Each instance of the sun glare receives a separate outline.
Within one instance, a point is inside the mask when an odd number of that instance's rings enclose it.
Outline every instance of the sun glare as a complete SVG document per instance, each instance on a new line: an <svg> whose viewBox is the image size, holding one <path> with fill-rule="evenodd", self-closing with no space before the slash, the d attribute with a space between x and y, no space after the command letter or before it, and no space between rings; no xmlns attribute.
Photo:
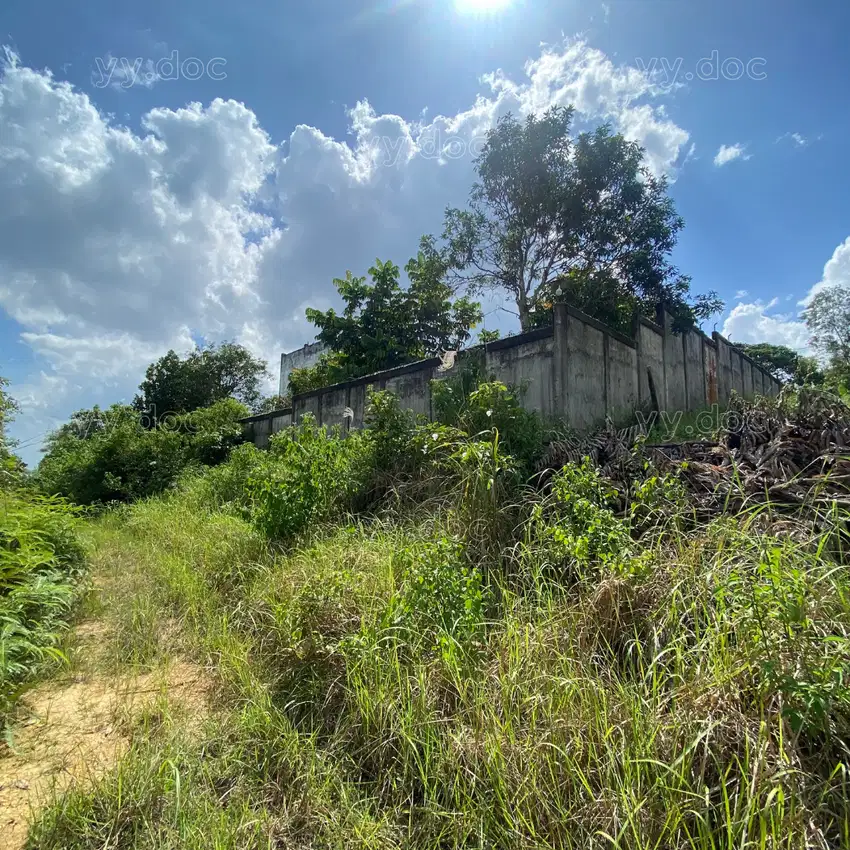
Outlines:
<svg viewBox="0 0 850 850"><path fill-rule="evenodd" d="M497 12L509 6L512 0L455 0L456 8L460 11L466 13L472 13L485 14Z"/></svg>

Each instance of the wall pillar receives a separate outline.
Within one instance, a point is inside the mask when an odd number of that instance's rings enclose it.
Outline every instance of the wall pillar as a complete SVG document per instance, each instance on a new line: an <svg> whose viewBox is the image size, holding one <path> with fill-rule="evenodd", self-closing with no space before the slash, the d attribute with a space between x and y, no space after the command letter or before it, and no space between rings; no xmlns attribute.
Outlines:
<svg viewBox="0 0 850 850"><path fill-rule="evenodd" d="M568 373L568 338L569 316L565 303L556 302L553 307L554 321L553 367L552 372L554 385L553 389L554 411L556 418L567 419L569 386Z"/></svg>

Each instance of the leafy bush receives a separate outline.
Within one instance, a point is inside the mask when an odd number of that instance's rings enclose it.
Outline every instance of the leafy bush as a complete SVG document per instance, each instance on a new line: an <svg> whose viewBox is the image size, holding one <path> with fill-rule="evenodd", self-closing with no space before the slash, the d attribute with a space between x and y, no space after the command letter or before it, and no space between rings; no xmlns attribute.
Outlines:
<svg viewBox="0 0 850 850"><path fill-rule="evenodd" d="M581 466L567 465L552 478L551 495L546 505L536 505L532 511L532 539L546 554L547 563L561 571L567 567L575 579L596 576L601 568L629 560L632 548L627 524L615 515L613 508L618 498L618 493L586 458Z"/></svg>
<svg viewBox="0 0 850 850"><path fill-rule="evenodd" d="M248 414L248 409L233 399L225 399L207 408L164 420L152 429L146 428L143 418L130 407L115 404L107 410L82 411L48 439L46 453L37 470L36 481L42 492L65 496L82 505L103 504L116 501L133 501L161 492L174 484L183 471L193 466L221 463L243 439L239 419Z"/></svg>
<svg viewBox="0 0 850 850"><path fill-rule="evenodd" d="M234 448L227 461L214 467L191 469L181 478L179 489L192 504L203 510L233 510L247 517L249 513L250 503L247 490L248 480L267 459L267 454L251 443L245 443Z"/></svg>
<svg viewBox="0 0 850 850"><path fill-rule="evenodd" d="M305 415L299 425L281 432L273 437L267 459L255 466L247 480L246 491L253 521L270 538L280 540L289 539L304 531L313 523L327 518L333 509L344 509L350 496L360 490L364 441L355 435L344 440L337 428L329 432L316 424L312 416Z"/></svg>
<svg viewBox="0 0 850 850"><path fill-rule="evenodd" d="M520 392L498 381L482 381L479 367L470 366L455 377L431 382L434 408L439 421L457 427L478 440L488 435L497 434L505 452L513 457L521 470L530 475L543 449L543 428L538 414L523 408L520 402Z"/></svg>
<svg viewBox="0 0 850 850"><path fill-rule="evenodd" d="M60 500L37 497L21 491L0 492L0 717L10 709L21 685L37 673L45 662L62 657L57 647L66 628L72 607L77 598L84 569L84 555L76 534L77 523L74 510Z"/></svg>
<svg viewBox="0 0 850 850"><path fill-rule="evenodd" d="M451 654L457 646L465 647L469 642L483 634L484 614L484 593L480 569L469 566L464 556L464 550L460 541L446 538L401 550L394 561L394 567L400 570L402 583L400 593L393 599L388 614L388 622L397 632L397 636L414 645L422 643L445 654Z"/></svg>

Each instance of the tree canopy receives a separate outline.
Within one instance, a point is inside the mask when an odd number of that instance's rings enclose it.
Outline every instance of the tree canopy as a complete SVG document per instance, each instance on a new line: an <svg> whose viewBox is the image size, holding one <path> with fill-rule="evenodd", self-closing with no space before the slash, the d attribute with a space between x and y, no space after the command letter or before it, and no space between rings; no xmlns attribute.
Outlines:
<svg viewBox="0 0 850 850"><path fill-rule="evenodd" d="M365 276L356 277L349 271L344 278L335 279L334 284L344 303L342 312L307 309L307 317L318 329L317 338L331 350L315 367L293 371L289 385L294 393L405 364L443 351L461 348L469 338L471 330L482 317L480 305L466 297L452 298L452 288L445 282L446 266L438 252L423 250L405 266L409 287L401 288L399 267L391 262L378 260L368 273L371 283Z"/></svg>
<svg viewBox="0 0 850 850"><path fill-rule="evenodd" d="M850 288L842 286L833 286L820 291L813 297L804 314L807 325L812 334L811 343L817 352L829 360L841 363L850 363Z"/></svg>
<svg viewBox="0 0 850 850"><path fill-rule="evenodd" d="M534 326L550 308L554 291L560 286L567 300L614 325L630 324L635 311L653 317L661 304L673 314L677 326L686 326L723 308L715 293L690 298L690 279L679 272L668 259L683 223L667 193L667 179L655 176L645 165L643 148L605 127L571 138L572 108L556 107L539 117L531 115L523 122L508 114L490 132L475 165L478 179L471 189L469 210L447 209L439 253L457 283L465 283L474 293L487 288L503 289L514 298L523 330ZM423 250L434 249L434 239L423 239Z"/></svg>
<svg viewBox="0 0 850 850"><path fill-rule="evenodd" d="M7 434L7 427L15 415L18 411L18 406L15 400L8 394L7 389L9 383L7 379L0 377L0 462L11 455L12 444Z"/></svg>
<svg viewBox="0 0 850 850"><path fill-rule="evenodd" d="M227 398L193 412L160 419L153 428L143 415L129 405L115 404L106 409L95 408L75 412L71 419L47 438L44 455L36 472L36 481L42 491L68 497L81 505L134 500L155 494L174 484L187 467L218 464L225 460L232 449L244 440L239 419L247 415L249 410L235 399Z"/></svg>
<svg viewBox="0 0 850 850"><path fill-rule="evenodd" d="M182 358L172 350L149 366L133 405L136 410L146 413L154 424L157 419L168 414L181 414L204 408L224 399L233 398L254 410L260 404L262 382L266 374L267 362L254 357L244 346L229 342L199 348Z"/></svg>
<svg viewBox="0 0 850 850"><path fill-rule="evenodd" d="M850 288L836 285L822 290L813 297L803 315L811 334L811 344L815 350L828 364L826 375L827 382L839 391L846 392L850 391Z"/></svg>
<svg viewBox="0 0 850 850"><path fill-rule="evenodd" d="M7 379L0 377L0 488L5 486L17 480L24 470L25 466L19 457L13 453L17 443L8 436L7 427L19 410L17 402L9 394L7 390L9 383Z"/></svg>

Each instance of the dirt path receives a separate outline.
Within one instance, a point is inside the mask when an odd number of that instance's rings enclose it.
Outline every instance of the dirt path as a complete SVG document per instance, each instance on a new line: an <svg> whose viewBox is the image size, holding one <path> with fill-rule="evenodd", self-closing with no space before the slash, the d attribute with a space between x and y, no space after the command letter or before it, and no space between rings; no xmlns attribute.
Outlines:
<svg viewBox="0 0 850 850"><path fill-rule="evenodd" d="M61 794L75 784L95 781L106 773L129 748L132 719L162 696L179 703L191 713L201 716L205 713L209 679L201 667L179 660L153 672L134 676L110 676L93 670L81 672L36 686L21 699L20 723L14 727L12 736L13 750L0 742L0 850L18 850L25 845L31 815L57 794ZM78 627L75 632L82 651L94 654L106 636L101 623L91 622Z"/></svg>

